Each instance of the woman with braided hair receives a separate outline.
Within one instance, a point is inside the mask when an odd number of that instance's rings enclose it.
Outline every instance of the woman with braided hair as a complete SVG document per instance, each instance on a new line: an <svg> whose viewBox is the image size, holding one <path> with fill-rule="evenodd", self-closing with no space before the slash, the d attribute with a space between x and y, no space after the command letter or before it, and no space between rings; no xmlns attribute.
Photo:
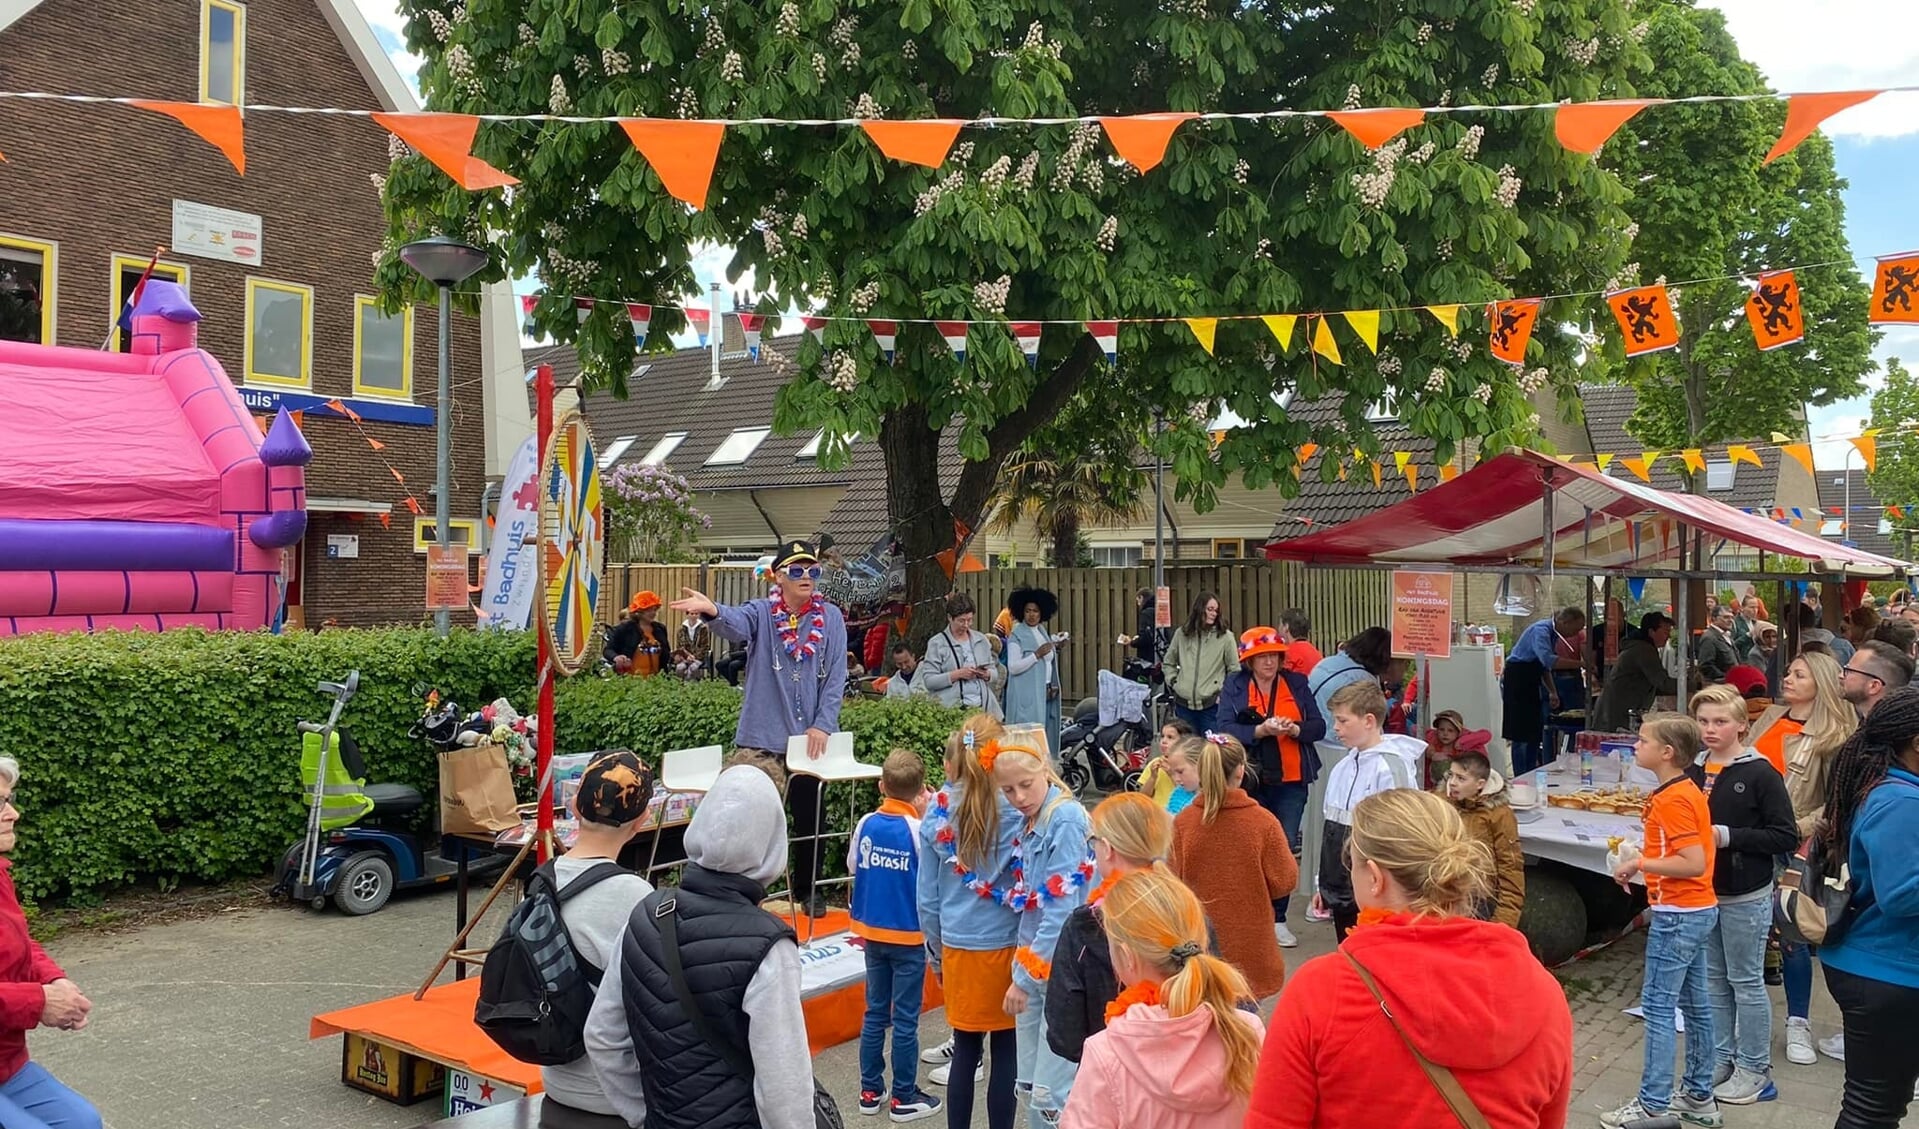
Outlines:
<svg viewBox="0 0 1919 1129"><path fill-rule="evenodd" d="M1836 1129L1894 1129L1904 1116L1919 1076L1919 1040L1911 1036L1911 1016L1919 1011L1919 855L1911 847L1919 835L1919 688L1907 687L1887 693L1837 755L1831 768L1823 821L1814 836L1813 850L1824 851L1827 875L1851 874L1853 896L1843 933L1820 948L1828 988L1843 1013L1845 1082Z"/></svg>

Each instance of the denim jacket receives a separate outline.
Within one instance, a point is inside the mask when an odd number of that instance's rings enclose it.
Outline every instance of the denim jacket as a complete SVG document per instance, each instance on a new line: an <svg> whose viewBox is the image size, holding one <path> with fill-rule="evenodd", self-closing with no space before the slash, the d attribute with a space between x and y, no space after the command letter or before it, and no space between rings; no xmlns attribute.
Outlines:
<svg viewBox="0 0 1919 1129"><path fill-rule="evenodd" d="M917 894L921 928L927 947L936 959L946 945L964 950L986 952L1014 946L1019 928L1018 915L1001 901L981 897L960 880L951 862L953 851L935 841L944 822L930 809L920 825ZM1023 818L1003 796L997 798L999 829L991 875L983 875L998 885L1007 884L1012 845ZM963 787L955 781L947 783L939 792L956 821Z"/></svg>
<svg viewBox="0 0 1919 1129"><path fill-rule="evenodd" d="M1066 922L1073 910L1084 903L1092 875L1089 846L1090 822L1085 807L1055 784L1048 794L1037 824L1020 835L1026 884L1040 895L1038 901L1019 915L1018 942L1013 971L1014 984L1030 994L1042 991L1050 974L1050 962Z"/></svg>

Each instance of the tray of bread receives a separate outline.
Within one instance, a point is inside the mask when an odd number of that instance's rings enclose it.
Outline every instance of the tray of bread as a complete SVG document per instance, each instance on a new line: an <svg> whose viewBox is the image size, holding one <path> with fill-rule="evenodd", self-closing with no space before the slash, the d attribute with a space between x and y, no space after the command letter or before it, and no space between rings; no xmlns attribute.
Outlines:
<svg viewBox="0 0 1919 1129"><path fill-rule="evenodd" d="M1648 793L1634 787L1622 786L1603 789L1582 789L1578 791L1549 794L1547 801L1550 806L1608 814L1644 817Z"/></svg>

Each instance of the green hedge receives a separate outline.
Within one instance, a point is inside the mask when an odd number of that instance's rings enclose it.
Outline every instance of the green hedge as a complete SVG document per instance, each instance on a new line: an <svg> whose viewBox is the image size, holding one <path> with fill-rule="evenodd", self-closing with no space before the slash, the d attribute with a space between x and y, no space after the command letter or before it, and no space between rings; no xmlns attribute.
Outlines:
<svg viewBox="0 0 1919 1129"><path fill-rule="evenodd" d="M429 746L406 735L421 713L411 688L418 681L441 687L463 705L476 706L504 694L529 709L534 638L459 631L445 640L419 629L339 630L273 635L179 629L159 634L31 635L0 640L0 750L23 766L16 799L23 813L15 876L23 897L88 899L135 882L215 881L266 874L302 828L297 719L324 720L327 701L314 686L358 668L361 689L342 718L358 740L373 780L412 784L437 795L437 763Z"/></svg>

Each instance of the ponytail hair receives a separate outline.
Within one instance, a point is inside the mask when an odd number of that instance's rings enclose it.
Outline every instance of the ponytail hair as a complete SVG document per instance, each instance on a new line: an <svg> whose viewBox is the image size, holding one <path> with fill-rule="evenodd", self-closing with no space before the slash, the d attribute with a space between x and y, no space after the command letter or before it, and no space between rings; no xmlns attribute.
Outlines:
<svg viewBox="0 0 1919 1129"><path fill-rule="evenodd" d="M1252 995L1246 979L1235 967L1208 953L1206 919L1200 901L1186 885L1160 869L1130 872L1117 880L1102 902L1100 910L1106 935L1113 946L1126 949L1136 960L1164 976L1159 1000L1173 1019L1204 1009L1211 1011L1213 1027L1226 1049L1225 1086L1242 1101L1251 1096L1261 1048L1261 1038L1239 1014L1238 1004Z"/></svg>
<svg viewBox="0 0 1919 1129"><path fill-rule="evenodd" d="M1234 787L1233 775L1242 769L1248 774L1252 773L1244 746L1234 737L1208 733L1208 737L1184 739L1174 749L1193 759L1199 770L1203 823L1212 824L1225 803L1227 792Z"/></svg>
<svg viewBox="0 0 1919 1129"><path fill-rule="evenodd" d="M1476 903L1490 896L1494 861L1488 847L1473 838L1454 805L1434 794L1415 789L1396 789L1366 797L1353 810L1351 844L1353 869L1358 872L1361 861L1371 861L1388 874L1406 895L1411 910L1416 914L1436 917L1469 915Z"/></svg>
<svg viewBox="0 0 1919 1129"><path fill-rule="evenodd" d="M956 821L956 856L970 870L989 873L998 866L999 817L997 788L980 758L988 745L998 741L1004 732L1002 724L983 712L968 717L949 742L948 751L954 763L954 778L962 787Z"/></svg>
<svg viewBox="0 0 1919 1129"><path fill-rule="evenodd" d="M1173 819L1166 811L1140 792L1123 792L1108 797L1093 809L1090 818L1092 833L1107 844L1119 857L1140 868L1163 868L1171 850L1173 835Z"/></svg>

